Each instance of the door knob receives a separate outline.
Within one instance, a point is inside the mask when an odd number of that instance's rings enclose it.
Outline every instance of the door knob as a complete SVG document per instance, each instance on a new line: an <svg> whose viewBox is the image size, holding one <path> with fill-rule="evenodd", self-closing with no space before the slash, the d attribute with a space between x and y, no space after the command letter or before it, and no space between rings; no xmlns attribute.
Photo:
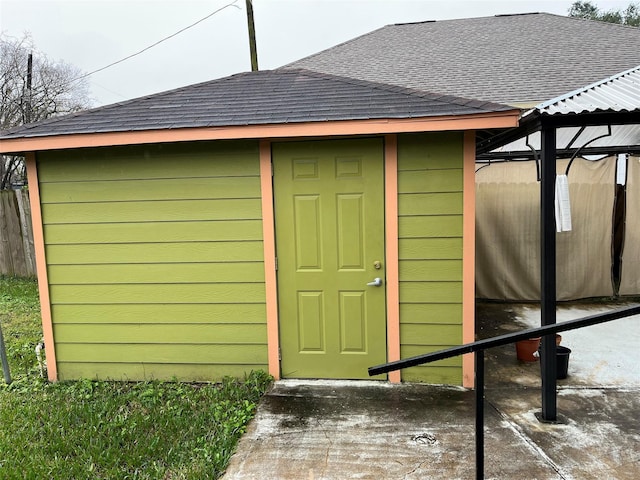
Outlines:
<svg viewBox="0 0 640 480"><path fill-rule="evenodd" d="M370 286L374 286L378 287L382 285L382 279L378 277L376 277L372 282L368 282L367 285Z"/></svg>

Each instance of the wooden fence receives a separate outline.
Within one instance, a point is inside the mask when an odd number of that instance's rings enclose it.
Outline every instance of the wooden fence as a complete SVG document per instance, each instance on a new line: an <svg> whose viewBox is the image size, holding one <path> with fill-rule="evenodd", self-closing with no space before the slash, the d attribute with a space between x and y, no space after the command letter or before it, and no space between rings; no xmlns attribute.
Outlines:
<svg viewBox="0 0 640 480"><path fill-rule="evenodd" d="M2 190L0 194L0 275L18 276L25 277L36 275L36 269L30 207L28 191L24 190Z"/></svg>

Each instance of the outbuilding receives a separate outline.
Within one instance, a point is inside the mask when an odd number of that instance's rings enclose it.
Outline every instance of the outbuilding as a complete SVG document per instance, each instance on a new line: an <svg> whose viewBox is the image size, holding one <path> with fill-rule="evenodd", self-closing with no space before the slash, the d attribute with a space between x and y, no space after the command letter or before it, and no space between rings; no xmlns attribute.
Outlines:
<svg viewBox="0 0 640 480"><path fill-rule="evenodd" d="M366 378L369 366L474 340L474 205L476 132L517 126L520 111L512 107L315 72L293 69L245 73L17 128L0 134L0 152L26 155L49 378L54 381L79 378L216 380L226 375L240 376L253 369L264 369L277 378ZM392 373L389 380L473 385L473 362L459 360Z"/></svg>

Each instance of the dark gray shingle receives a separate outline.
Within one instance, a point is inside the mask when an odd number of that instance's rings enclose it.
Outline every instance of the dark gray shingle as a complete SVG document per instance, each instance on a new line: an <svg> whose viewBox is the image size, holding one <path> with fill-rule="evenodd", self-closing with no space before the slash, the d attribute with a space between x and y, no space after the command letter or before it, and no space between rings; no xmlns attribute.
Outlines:
<svg viewBox="0 0 640 480"><path fill-rule="evenodd" d="M303 70L277 70L244 73L70 115L51 119L2 132L0 139L20 138L57 135L221 126L232 126L393 118L397 119L451 115L464 115L511 110L507 106L404 88Z"/></svg>

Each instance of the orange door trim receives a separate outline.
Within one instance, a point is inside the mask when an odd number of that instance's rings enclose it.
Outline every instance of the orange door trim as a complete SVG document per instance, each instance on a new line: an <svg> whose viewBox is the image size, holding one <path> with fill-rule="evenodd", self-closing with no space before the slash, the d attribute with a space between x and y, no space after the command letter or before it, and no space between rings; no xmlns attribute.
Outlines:
<svg viewBox="0 0 640 480"><path fill-rule="evenodd" d="M386 271L387 317L387 341L388 357L387 361L391 362L400 359L400 323L399 300L399 264L398 241L398 170L397 134L385 135L385 227L386 237L385 241L386 249ZM388 373L388 380L392 383L400 383L401 379L400 370Z"/></svg>
<svg viewBox="0 0 640 480"><path fill-rule="evenodd" d="M264 259L266 303L268 362L268 371L277 381L280 377L279 338L277 297L275 233L274 224L273 193L271 157L271 143L267 140L261 140L259 144L261 191Z"/></svg>

